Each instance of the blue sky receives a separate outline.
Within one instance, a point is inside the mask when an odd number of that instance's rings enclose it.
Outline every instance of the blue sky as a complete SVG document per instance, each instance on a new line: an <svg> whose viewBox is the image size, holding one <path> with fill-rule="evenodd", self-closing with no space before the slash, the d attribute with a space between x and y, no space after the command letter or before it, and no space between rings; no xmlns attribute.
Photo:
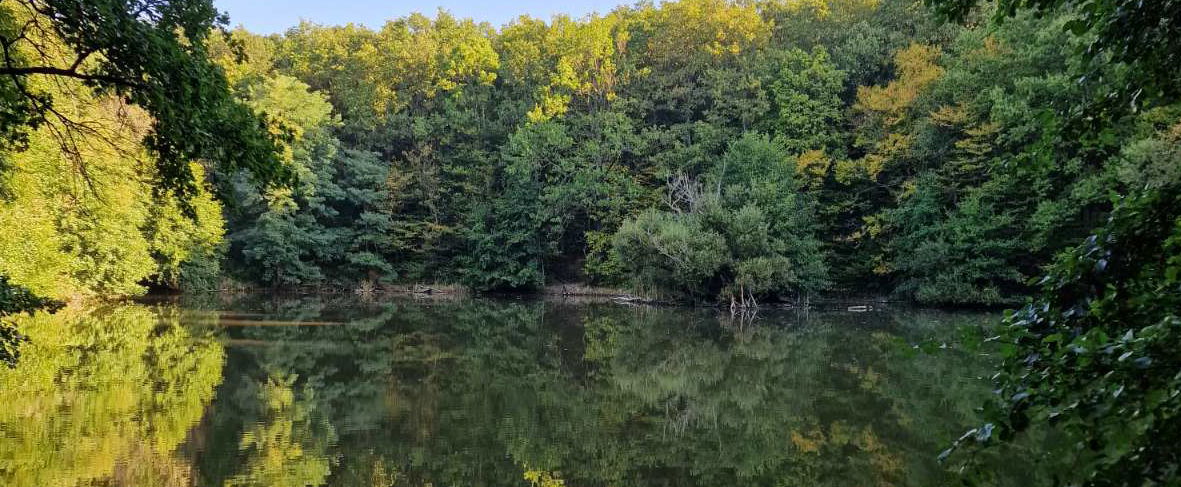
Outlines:
<svg viewBox="0 0 1181 487"><path fill-rule="evenodd" d="M565 13L578 17L592 12L607 13L620 3L633 3L632 0L527 0L511 2L496 2L473 0L419 0L413 1L381 0L214 0L218 9L229 13L232 26L243 25L251 31L262 34L283 32L303 19L322 24L343 24L351 22L379 28L386 20L401 17L416 11L432 16L439 6L460 17L470 17L478 21L489 21L498 27L522 14L547 19L554 14Z"/></svg>

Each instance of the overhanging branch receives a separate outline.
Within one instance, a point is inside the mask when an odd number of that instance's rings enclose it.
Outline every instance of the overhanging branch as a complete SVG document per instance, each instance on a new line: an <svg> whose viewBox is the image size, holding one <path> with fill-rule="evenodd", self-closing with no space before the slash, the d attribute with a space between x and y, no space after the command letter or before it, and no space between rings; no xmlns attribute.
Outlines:
<svg viewBox="0 0 1181 487"><path fill-rule="evenodd" d="M26 67L0 67L0 76L7 76L46 75L67 77L86 81L101 82L131 87L143 87L142 83L113 76L85 73L70 69L61 68L49 66L30 66Z"/></svg>

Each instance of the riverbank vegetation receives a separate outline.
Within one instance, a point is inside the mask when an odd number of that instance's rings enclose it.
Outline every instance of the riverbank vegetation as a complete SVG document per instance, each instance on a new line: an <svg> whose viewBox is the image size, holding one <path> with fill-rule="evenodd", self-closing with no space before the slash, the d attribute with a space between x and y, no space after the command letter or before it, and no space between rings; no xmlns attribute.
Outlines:
<svg viewBox="0 0 1181 487"><path fill-rule="evenodd" d="M440 12L392 20L378 28L302 24L276 36L232 30L207 0L11 0L0 5L0 317L75 297L134 295L154 287L194 290L222 288L227 281L277 288L327 287L372 289L414 282L461 283L477 291L533 291L557 283L626 286L653 297L745 306L828 293L879 294L934 305L1002 305L1034 299L1007 319L1000 335L1003 360L985 422L956 443L963 450L1010 440L1038 425L1051 424L1076 446L1061 483L1072 485L1173 485L1177 476L1181 378L1178 351L1181 188L1181 3L1131 0L860 0L676 1L638 4L583 18L519 19L499 28ZM0 359L12 361L22 334L0 323Z"/></svg>
<svg viewBox="0 0 1181 487"><path fill-rule="evenodd" d="M38 293L50 296L136 294L148 286L216 290L226 278L257 287L379 288L397 283L457 282L479 291L532 291L557 282L629 287L655 297L729 303L794 300L820 293L889 295L926 304L995 305L1019 302L1055 254L1083 239L1112 209L1112 196L1177 180L1169 142L1181 110L1163 98L1141 97L1142 110L1107 110L1090 117L1103 130L1079 131L1080 107L1133 81L1125 64L1085 55L1094 33L1071 34L1080 14L1068 9L1037 15L1020 10L1005 23L947 24L927 7L908 0L729 3L719 0L686 0L631 6L587 18L520 19L498 28L441 12L393 20L378 28L301 24L280 35L211 31L218 21L194 2L146 2L189 9L204 30L172 45L210 77L206 91L221 82L227 97L184 104L200 113L181 115L165 103L179 88L155 70L173 65L152 59L147 71L115 74L151 80L150 87L9 70L3 80L8 113L34 113L37 123L18 123L6 153L0 221L10 231L0 243L0 273ZM17 2L4 6L10 57L24 65L68 66L102 75L123 61L110 46L86 44L67 28L22 29L25 18L53 26L74 20L48 2ZM264 122L210 130L219 116L242 120L246 108ZM43 99L55 101L50 116L30 112ZM986 4L967 17L985 20L996 8ZM270 145L278 162L252 155Z"/></svg>

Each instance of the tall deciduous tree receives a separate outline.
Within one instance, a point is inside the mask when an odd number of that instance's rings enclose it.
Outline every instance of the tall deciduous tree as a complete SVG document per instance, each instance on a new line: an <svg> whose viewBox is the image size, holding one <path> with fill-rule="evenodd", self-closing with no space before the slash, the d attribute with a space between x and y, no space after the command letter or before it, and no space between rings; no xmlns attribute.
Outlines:
<svg viewBox="0 0 1181 487"><path fill-rule="evenodd" d="M151 128L143 143L155 156L160 187L188 196L198 185L188 163L201 159L228 169L244 169L265 183L285 181L288 172L275 156L275 144L255 115L230 95L223 71L208 59L205 42L212 31L224 27L228 20L207 0L105 0L81 2L65 0L14 0L1 6L0 43L5 63L0 69L4 96L0 129L9 141L21 141L27 128L47 123L59 126L59 139L65 152L76 153L74 138L86 133L87 126L56 109L53 99L30 82L35 77L55 77L81 80L100 91L113 94L146 110L152 117Z"/></svg>

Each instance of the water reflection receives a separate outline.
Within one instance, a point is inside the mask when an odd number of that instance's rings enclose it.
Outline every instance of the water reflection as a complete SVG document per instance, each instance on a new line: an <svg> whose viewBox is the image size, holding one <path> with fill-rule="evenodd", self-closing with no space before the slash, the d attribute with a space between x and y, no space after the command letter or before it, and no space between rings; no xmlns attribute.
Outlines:
<svg viewBox="0 0 1181 487"><path fill-rule="evenodd" d="M215 300L66 311L24 320L20 326L31 338L18 369L0 372L0 388L8 399L0 408L0 486L143 486L638 485L942 485L954 480L934 458L972 419L972 409L984 392L977 376L986 364L978 354L952 350L933 355L911 353L898 342L953 335L957 327L988 323L991 316L926 312L878 313L762 313L751 321L709 311L632 308L613 305L471 300L369 303L350 301L251 299L229 302ZM1009 458L1007 471L1026 472L1031 468Z"/></svg>
<svg viewBox="0 0 1181 487"><path fill-rule="evenodd" d="M20 328L32 341L25 343L19 368L0 372L4 402L0 407L0 486L73 486L105 481L117 485L191 485L193 473L178 449L213 397L222 375L223 349L217 342L192 335L173 312L156 313L139 305L87 310L67 309L52 317L42 316L20 320Z"/></svg>

